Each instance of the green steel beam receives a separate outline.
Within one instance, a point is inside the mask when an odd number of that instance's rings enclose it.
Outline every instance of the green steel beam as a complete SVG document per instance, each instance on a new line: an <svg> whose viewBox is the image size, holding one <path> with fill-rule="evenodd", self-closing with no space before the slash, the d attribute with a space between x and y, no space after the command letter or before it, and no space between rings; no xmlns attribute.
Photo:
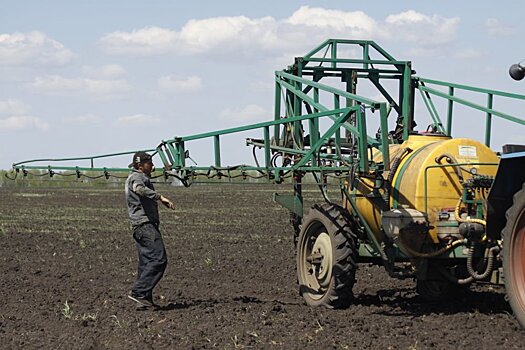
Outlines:
<svg viewBox="0 0 525 350"><path fill-rule="evenodd" d="M348 113L344 113L336 119L334 124L323 134L315 144L311 146L311 148L299 162L293 166L293 168L298 167L305 165L312 155L319 150L321 146L325 143L328 138L334 134L336 130L340 127L342 123L346 122L350 115L350 111L346 112ZM351 110L353 109L355 108L351 108ZM365 139L366 141L366 136Z"/></svg>
<svg viewBox="0 0 525 350"><path fill-rule="evenodd" d="M383 78L399 79L402 75L398 69L374 68L365 69L358 67L342 67L336 68L320 66L307 66L303 68L303 75L312 75L317 72L321 71L326 73L327 76L341 76L341 72L343 72L348 69L352 69L359 73L360 78L368 78L368 74L372 73L378 74Z"/></svg>
<svg viewBox="0 0 525 350"><path fill-rule="evenodd" d="M264 145L265 163L265 167L270 169L271 165L271 158L270 139L269 126L266 126L262 129L264 130L263 135L264 133Z"/></svg>
<svg viewBox="0 0 525 350"><path fill-rule="evenodd" d="M448 100L448 104L447 121L447 128L446 135L451 136L452 136L452 128L453 108L453 102L452 100ZM454 87L450 86L449 89L449 94L450 96L454 96Z"/></svg>
<svg viewBox="0 0 525 350"><path fill-rule="evenodd" d="M384 171L390 171L390 160L388 130L388 116L389 112L386 103L380 103L380 122L381 144L381 148L383 159Z"/></svg>
<svg viewBox="0 0 525 350"><path fill-rule="evenodd" d="M475 103L453 96L451 96L438 90L433 89L425 86L420 85L418 88L426 92L428 92L434 95L442 97L453 101L473 108L487 113L491 113L493 116L497 116L503 119L517 123L521 125L525 125L525 120L518 118L502 112L497 111L493 109L485 107ZM525 96L521 96L524 98L525 100Z"/></svg>
<svg viewBox="0 0 525 350"><path fill-rule="evenodd" d="M460 84L453 83L436 80L419 77L414 77L414 79L430 84L438 85L448 87L455 87L453 88L469 91L482 93L491 94L495 96L500 96L517 99L525 100L525 95L523 95L512 93L496 90L487 89L483 88Z"/></svg>
<svg viewBox="0 0 525 350"><path fill-rule="evenodd" d="M320 104L315 102L312 98L305 94L301 91L296 89L291 85L283 81L280 81L280 84L288 90L292 92L297 95L301 96L302 99L306 101L311 105L317 108L322 111L328 111L328 108ZM343 127L352 133L357 135L360 132L355 127L349 124L343 124L342 127ZM374 139L368 136L368 143L374 146L377 146L378 142ZM333 120L336 113L328 116ZM376 102L377 106L379 106L379 102ZM356 96L352 94L348 94L348 95ZM319 84L322 85L324 84Z"/></svg>
<svg viewBox="0 0 525 350"><path fill-rule="evenodd" d="M140 150L135 150L133 151L129 151L114 153L105 154L101 155L70 158L45 158L29 160L24 161L15 163L13 163L13 167L14 167L28 163L43 162L56 162L86 160L90 160L99 159L118 156L125 155L132 155ZM150 152L155 152L157 149L149 149L143 151Z"/></svg>
<svg viewBox="0 0 525 350"><path fill-rule="evenodd" d="M492 122L492 115L490 112L486 112L486 119L485 140L485 146L490 147L491 126ZM491 110L493 107L493 95L489 93L487 99L487 109Z"/></svg>
<svg viewBox="0 0 525 350"><path fill-rule="evenodd" d="M125 172L129 172L132 170L128 168L99 167L89 167L67 166L37 166L21 165L17 165L14 169L25 170L51 170L70 171L74 171L78 170L83 171L98 171Z"/></svg>
<svg viewBox="0 0 525 350"><path fill-rule="evenodd" d="M435 125L439 127L440 131L444 133L445 131L443 128L442 123L437 110L429 94L424 92L423 91L422 89L418 89L420 92L422 98L434 124ZM423 86L425 85L421 85L419 86Z"/></svg>
<svg viewBox="0 0 525 350"><path fill-rule="evenodd" d="M282 71L276 71L275 73L276 77L280 77L294 81L297 81L310 86L316 87L324 91L336 94L342 97L352 99L358 102L366 104L372 106L377 106L380 102L361 96L344 91L321 83L298 77Z"/></svg>
<svg viewBox="0 0 525 350"><path fill-rule="evenodd" d="M221 165L220 145L220 135L215 135L214 138L214 147L215 165L216 167L220 167Z"/></svg>
<svg viewBox="0 0 525 350"><path fill-rule="evenodd" d="M352 208L352 212L357 218L359 222L364 229L367 236L372 243L372 246L376 252L376 253L380 255L383 261L387 262L388 258L376 238L372 230L362 215L362 214L358 209L356 204L354 200L355 196L352 196L348 191L348 189L345 185L342 190L345 197L350 204Z"/></svg>
<svg viewBox="0 0 525 350"><path fill-rule="evenodd" d="M402 101L401 105L403 122L404 128L403 135L403 139L407 140L410 132L412 128L411 118L410 97L412 93L411 90L411 67L410 62L405 62L402 69L403 77L403 88L399 90L402 95Z"/></svg>
<svg viewBox="0 0 525 350"><path fill-rule="evenodd" d="M336 58L337 56L337 47L336 43L332 42L331 45L331 56L332 58ZM331 67L335 69L337 68L337 61L336 63L335 61L331 63Z"/></svg>
<svg viewBox="0 0 525 350"><path fill-rule="evenodd" d="M309 58L303 57L304 61L306 62L325 63L323 62L330 63L334 62L338 63L361 64L390 65L399 66L403 66L409 62L405 61L386 60L364 59L353 59L331 58L323 58L311 57Z"/></svg>
<svg viewBox="0 0 525 350"><path fill-rule="evenodd" d="M263 122L232 128L219 130L210 132L175 138L170 140L166 140L165 143L174 142L178 140L186 142L215 136L216 135L224 135L241 132L257 129L262 129L263 127L276 125L285 124L292 122L333 115L340 113L343 113L348 110L348 108L344 108L332 110L328 110L326 109L318 113L314 113L305 115L290 117L282 119Z"/></svg>
<svg viewBox="0 0 525 350"><path fill-rule="evenodd" d="M369 168L368 150L368 146L366 130L366 118L365 114L361 109L359 105L357 105L356 112L355 110L358 129L358 141L359 167L361 172L368 172Z"/></svg>
<svg viewBox="0 0 525 350"><path fill-rule="evenodd" d="M280 84L279 85L276 81L275 84L274 106L274 121L279 121L281 118L281 94L282 92ZM274 139L276 144L279 144L280 140L280 126L281 125L278 124L274 125Z"/></svg>

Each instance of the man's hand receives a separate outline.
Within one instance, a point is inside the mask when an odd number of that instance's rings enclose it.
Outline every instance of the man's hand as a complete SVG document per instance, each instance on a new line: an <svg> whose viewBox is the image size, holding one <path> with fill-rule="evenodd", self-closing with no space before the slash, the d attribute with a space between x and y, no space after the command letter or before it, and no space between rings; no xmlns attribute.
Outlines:
<svg viewBox="0 0 525 350"><path fill-rule="evenodd" d="M174 203L167 198L161 195L160 197L160 201L168 208L174 210L175 208Z"/></svg>

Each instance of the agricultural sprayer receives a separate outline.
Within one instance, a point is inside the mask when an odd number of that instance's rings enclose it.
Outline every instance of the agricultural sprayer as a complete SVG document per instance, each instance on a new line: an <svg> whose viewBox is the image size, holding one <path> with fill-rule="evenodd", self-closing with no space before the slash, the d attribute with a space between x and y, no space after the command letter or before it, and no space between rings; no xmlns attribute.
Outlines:
<svg viewBox="0 0 525 350"><path fill-rule="evenodd" d="M300 292L308 304L337 308L350 306L358 262L381 264L392 278L415 278L417 291L423 298L434 299L452 295L459 287L477 283L504 284L512 308L521 325L525 327L525 146L505 145L500 153L489 149L494 118L516 127L525 125L525 120L493 108L494 100L521 102L525 97L521 95L428 79L416 76L409 61L398 61L373 41L330 39L284 69L275 73L275 100L274 117L269 121L235 128L164 140L151 151L163 163L162 174L165 178L175 176L186 186L209 179L240 182L253 177L272 183L290 182L294 194L274 194L274 200L289 210L295 235L297 274ZM106 178L128 172L127 168L95 167L95 160L132 153L133 151L80 158L31 160L13 164L14 171L26 175L38 169L50 175L75 175L79 178L97 171ZM221 161L221 139L226 135L249 131L257 133L258 138L247 138L245 143L260 155L253 165L224 166ZM191 141L209 139L214 149L214 164L210 166L189 165ZM318 184L325 201L313 205L307 212L303 211L303 187L306 176ZM470 138L453 138L453 127L474 128L481 125L485 130L481 142ZM325 192L327 181L335 182L341 191L337 200L329 199ZM91 163L88 167L59 165L67 161L80 161L87 158ZM427 116L429 122L417 132L416 113ZM463 96L475 96L474 101Z"/></svg>

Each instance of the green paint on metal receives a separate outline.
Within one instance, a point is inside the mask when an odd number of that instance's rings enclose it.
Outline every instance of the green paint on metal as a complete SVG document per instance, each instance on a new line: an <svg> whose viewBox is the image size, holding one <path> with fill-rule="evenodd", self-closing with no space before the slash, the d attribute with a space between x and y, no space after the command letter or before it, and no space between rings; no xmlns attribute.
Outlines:
<svg viewBox="0 0 525 350"><path fill-rule="evenodd" d="M492 123L492 113L488 112L486 114L486 119L485 140L485 145L490 148L491 125ZM493 104L493 94L489 93L487 97L487 108L488 110L492 110Z"/></svg>
<svg viewBox="0 0 525 350"><path fill-rule="evenodd" d="M448 100L448 104L447 121L447 128L446 135L451 137L452 135L452 128L453 108L453 102L452 100ZM450 96L454 96L454 87L450 86L449 89L449 94Z"/></svg>
<svg viewBox="0 0 525 350"><path fill-rule="evenodd" d="M388 116L389 112L386 103L382 103L380 106L380 122L381 144L381 148L383 159L384 171L390 171L390 154L388 132Z"/></svg>
<svg viewBox="0 0 525 350"><path fill-rule="evenodd" d="M491 94L495 96L500 96L517 99L525 100L525 95L516 94L514 93L510 93L498 90L487 89L483 88L466 85L447 82L419 77L414 76L414 79L420 81L431 84L443 86L447 87L451 87L467 91L477 92L487 94Z"/></svg>
<svg viewBox="0 0 525 350"><path fill-rule="evenodd" d="M372 246L377 255L379 255L383 261L388 262L388 258L376 238L372 230L358 209L354 199L355 199L355 196L350 194L347 187L343 187L342 191L345 197L350 204L352 208L352 213L357 219L360 224L363 228L368 238L372 243Z"/></svg>
<svg viewBox="0 0 525 350"><path fill-rule="evenodd" d="M420 92L423 100L426 106L433 121L433 125L437 128L437 131L444 134L445 132L438 112L433 102L428 93L424 93L422 89L419 89Z"/></svg>
<svg viewBox="0 0 525 350"><path fill-rule="evenodd" d="M220 167L221 165L220 144L220 140L219 135L215 135L214 138L214 143L215 161L215 165L216 167Z"/></svg>
<svg viewBox="0 0 525 350"><path fill-rule="evenodd" d="M419 89L425 92L450 100L483 112L489 113L494 116L497 116L501 118L518 124L525 125L525 120L512 116L506 113L501 112L478 104L464 99L453 96L435 89L430 88L426 86L419 85ZM509 94L493 90L487 90L476 88L464 89L468 91L480 92L489 94L515 98L518 99L525 99L525 95ZM456 88L463 85L454 84L449 85ZM426 82L433 82L430 80L426 80L420 79L421 81ZM445 84L441 82L441 85Z"/></svg>
<svg viewBox="0 0 525 350"><path fill-rule="evenodd" d="M298 196L292 195L283 195L276 193L274 193L273 198L274 201L282 206L287 209L294 213L300 217L303 217L303 205L302 200Z"/></svg>

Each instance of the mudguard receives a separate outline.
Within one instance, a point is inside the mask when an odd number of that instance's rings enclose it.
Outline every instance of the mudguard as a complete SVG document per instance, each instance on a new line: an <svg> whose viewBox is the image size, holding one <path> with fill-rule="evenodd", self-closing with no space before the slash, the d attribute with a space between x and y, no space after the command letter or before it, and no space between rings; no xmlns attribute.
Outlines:
<svg viewBox="0 0 525 350"><path fill-rule="evenodd" d="M494 239L501 239L501 232L506 224L505 212L513 205L513 195L522 188L525 178L525 151L502 154L495 179L492 187L489 193L487 203L487 236Z"/></svg>

